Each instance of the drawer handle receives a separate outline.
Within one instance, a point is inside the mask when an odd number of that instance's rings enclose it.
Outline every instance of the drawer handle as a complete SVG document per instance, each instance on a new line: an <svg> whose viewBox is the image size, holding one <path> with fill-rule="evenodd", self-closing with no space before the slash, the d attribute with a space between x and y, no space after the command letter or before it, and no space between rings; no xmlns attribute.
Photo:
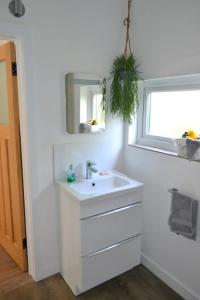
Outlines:
<svg viewBox="0 0 200 300"><path fill-rule="evenodd" d="M92 257L97 255L108 251L122 245L134 240L141 236L141 234L138 234L134 236L118 243L108 247L102 249L87 255L81 256L84 257Z"/></svg>
<svg viewBox="0 0 200 300"><path fill-rule="evenodd" d="M86 220L90 220L99 218L113 214L124 211L125 210L135 207L141 204L143 202L139 201L141 202L137 202L133 204L126 206L113 210L103 213L88 217L82 218L81 221Z"/></svg>

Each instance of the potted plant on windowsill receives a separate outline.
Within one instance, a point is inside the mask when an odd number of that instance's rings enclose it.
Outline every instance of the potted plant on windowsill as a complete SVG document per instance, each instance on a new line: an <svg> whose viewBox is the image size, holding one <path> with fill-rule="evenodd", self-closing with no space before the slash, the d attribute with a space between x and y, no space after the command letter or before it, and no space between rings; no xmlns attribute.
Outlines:
<svg viewBox="0 0 200 300"><path fill-rule="evenodd" d="M124 24L126 27L126 40L124 52L122 55L116 57L113 62L111 72L110 74L111 84L110 100L107 106L112 115L116 115L120 117L125 121L126 121L130 124L133 116L136 112L138 107L138 80L140 79L137 62L133 54L131 49L130 34L130 14L131 4L132 0L128 0L128 15L126 19L125 17ZM102 90L103 95L102 106L105 110L106 104L106 97L105 78Z"/></svg>

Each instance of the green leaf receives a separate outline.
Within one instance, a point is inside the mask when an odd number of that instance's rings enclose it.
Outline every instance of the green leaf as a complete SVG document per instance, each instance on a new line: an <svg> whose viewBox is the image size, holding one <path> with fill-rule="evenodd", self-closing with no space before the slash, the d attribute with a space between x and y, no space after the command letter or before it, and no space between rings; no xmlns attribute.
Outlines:
<svg viewBox="0 0 200 300"><path fill-rule="evenodd" d="M136 112L138 107L138 81L140 78L139 74L138 67L136 60L132 54L127 57L124 55L119 56L114 59L111 72L111 80L112 78L111 87L111 97L109 107L110 105L110 111L113 115L117 115L130 124L132 117Z"/></svg>

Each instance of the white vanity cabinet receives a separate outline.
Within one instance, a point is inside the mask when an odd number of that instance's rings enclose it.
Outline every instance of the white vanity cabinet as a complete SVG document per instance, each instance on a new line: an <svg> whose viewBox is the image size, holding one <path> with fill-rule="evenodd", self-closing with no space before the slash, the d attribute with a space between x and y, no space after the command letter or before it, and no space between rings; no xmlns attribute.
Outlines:
<svg viewBox="0 0 200 300"><path fill-rule="evenodd" d="M60 185L59 190L60 233L61 253L61 274L75 295L78 295L112 278L129 270L140 263L141 225L141 220L142 198L141 192L142 184L134 189L120 193L95 197L81 201L71 194Z"/></svg>

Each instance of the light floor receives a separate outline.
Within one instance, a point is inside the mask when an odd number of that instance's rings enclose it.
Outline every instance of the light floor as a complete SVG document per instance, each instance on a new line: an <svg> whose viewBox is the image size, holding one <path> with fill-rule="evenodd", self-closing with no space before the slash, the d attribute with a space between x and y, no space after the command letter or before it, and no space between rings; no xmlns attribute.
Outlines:
<svg viewBox="0 0 200 300"><path fill-rule="evenodd" d="M37 283L31 283L17 289L8 293L2 297L0 297L0 300L184 300L145 268L143 266L139 266L128 272L86 293L78 297L73 295L60 275L56 275Z"/></svg>
<svg viewBox="0 0 200 300"><path fill-rule="evenodd" d="M1 300L1 295L9 292L24 285L28 284L33 282L32 278L26 273L22 272L11 258L7 255L5 251L0 247L0 298Z"/></svg>

